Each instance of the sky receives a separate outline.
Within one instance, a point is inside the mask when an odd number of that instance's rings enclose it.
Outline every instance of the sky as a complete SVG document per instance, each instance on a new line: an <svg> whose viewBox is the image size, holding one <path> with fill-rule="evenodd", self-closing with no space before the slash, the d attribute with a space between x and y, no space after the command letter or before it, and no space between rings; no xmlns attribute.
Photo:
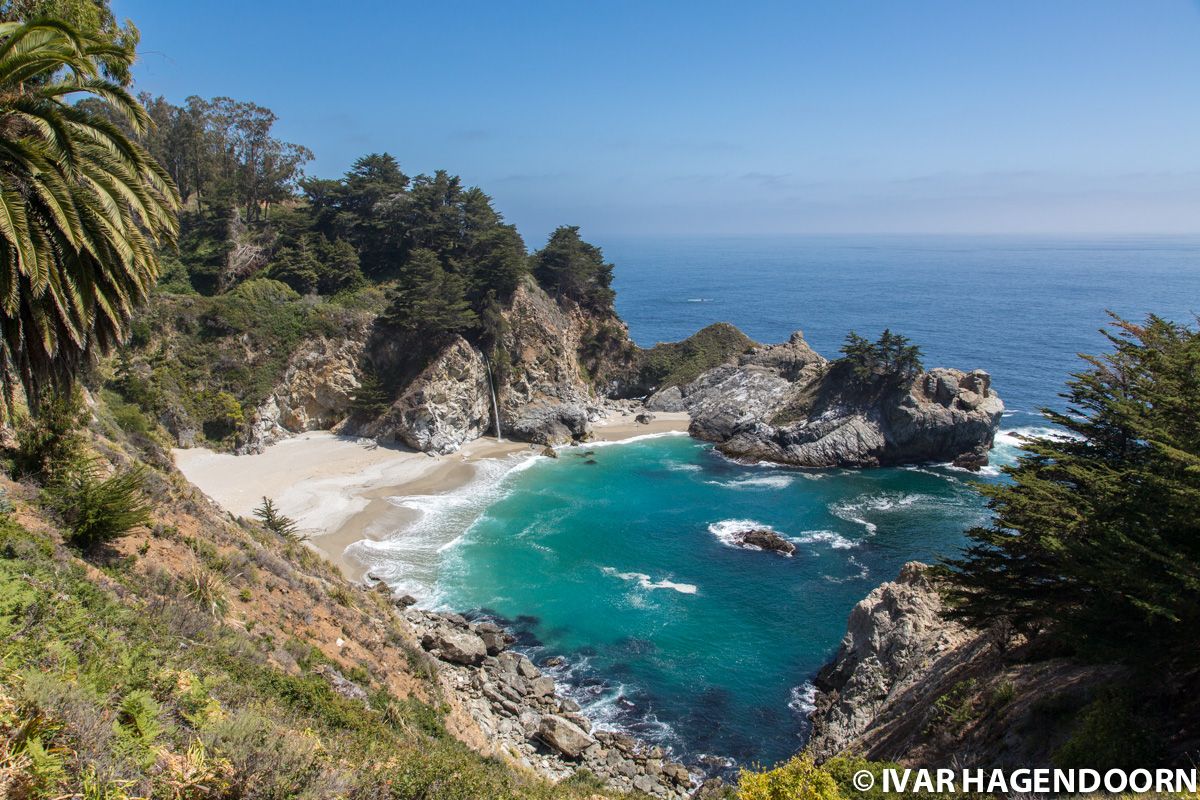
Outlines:
<svg viewBox="0 0 1200 800"><path fill-rule="evenodd" d="M117 17L131 19L143 32L136 88L180 102L189 95L229 96L267 106L278 114L277 135L315 151L308 174L333 178L366 152L391 152L409 175L444 168L493 195L497 207L535 245L559 224L581 224L586 235L728 235L833 233L1200 233L1200 7L1192 0L816 0L783 3L625 0L496 3L460 0L316 2L264 0L112 0Z"/></svg>

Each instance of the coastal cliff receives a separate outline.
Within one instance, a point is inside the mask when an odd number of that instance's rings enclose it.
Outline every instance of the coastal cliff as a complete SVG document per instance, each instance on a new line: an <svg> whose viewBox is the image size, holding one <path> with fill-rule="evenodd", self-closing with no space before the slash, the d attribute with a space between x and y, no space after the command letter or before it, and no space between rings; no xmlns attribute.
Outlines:
<svg viewBox="0 0 1200 800"><path fill-rule="evenodd" d="M843 755L860 755L875 761L894 761L921 767L989 765L1003 767L1051 766L1054 755L1074 734L1079 716L1106 686L1129 677L1121 668L1107 665L1089 665L1041 651L1037 644L1003 630L976 631L944 618L942 601L925 565L912 561L904 565L895 581L882 584L856 605L849 617L846 633L834 657L818 672L809 751L820 761Z"/></svg>
<svg viewBox="0 0 1200 800"><path fill-rule="evenodd" d="M910 376L858 378L844 361L827 362L796 331L787 343L756 347L725 364L707 371L685 386L662 389L648 400L650 406L685 408L691 416L690 433L697 438L715 442L718 450L731 457L749 461L766 461L808 468L870 467L919 462L949 462L973 470L985 465L1004 407L986 372L936 368Z"/></svg>
<svg viewBox="0 0 1200 800"><path fill-rule="evenodd" d="M401 384L398 397L375 418L345 422L338 430L384 441L399 441L418 450L445 454L489 431L494 433L498 413L501 436L539 444L561 444L587 437L591 422L604 415L601 384L622 373L633 351L626 329L614 313L589 310L568 298L554 299L528 277L518 285L509 304L500 310L495 345L485 349L459 336L452 337L411 381ZM398 370L399 357L390 354L397 346L383 331L371 355L376 369L385 375Z"/></svg>

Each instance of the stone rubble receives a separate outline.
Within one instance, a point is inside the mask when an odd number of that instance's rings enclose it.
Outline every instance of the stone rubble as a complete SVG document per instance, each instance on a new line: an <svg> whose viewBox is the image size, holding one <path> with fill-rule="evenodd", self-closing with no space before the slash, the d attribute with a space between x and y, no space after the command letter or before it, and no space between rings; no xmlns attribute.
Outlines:
<svg viewBox="0 0 1200 800"><path fill-rule="evenodd" d="M508 649L515 639L499 626L489 622L468 622L462 615L407 608L400 611L415 630L423 648L440 662L439 667L484 735L517 762L555 780L562 780L584 768L619 791L638 791L656 798L688 798L699 783L684 764L670 760L662 747L653 746L622 733L595 729L573 700L559 695L553 678L545 674L526 656Z"/></svg>

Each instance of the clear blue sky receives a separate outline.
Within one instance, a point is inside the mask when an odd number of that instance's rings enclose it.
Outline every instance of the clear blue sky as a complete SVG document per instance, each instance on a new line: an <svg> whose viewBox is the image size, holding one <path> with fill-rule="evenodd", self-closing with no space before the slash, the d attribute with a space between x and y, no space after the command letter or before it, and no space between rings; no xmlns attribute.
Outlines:
<svg viewBox="0 0 1200 800"><path fill-rule="evenodd" d="M444 167L485 189L533 245L559 223L581 224L586 234L938 232L1200 232L1200 9L1190 0L829 0L785 3L627 2L330 2L113 0L115 12L137 23L143 35L137 87L179 101L191 94L252 100L277 111L279 134L316 152L309 174L339 175L362 153L387 150L412 174Z"/></svg>

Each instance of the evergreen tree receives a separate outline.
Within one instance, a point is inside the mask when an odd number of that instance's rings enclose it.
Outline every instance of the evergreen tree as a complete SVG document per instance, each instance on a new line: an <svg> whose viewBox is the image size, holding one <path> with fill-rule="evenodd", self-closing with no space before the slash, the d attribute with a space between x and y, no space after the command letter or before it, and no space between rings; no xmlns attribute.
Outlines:
<svg viewBox="0 0 1200 800"><path fill-rule="evenodd" d="M885 329L877 341L873 343L851 330L840 350L843 354L842 361L850 367L855 378L866 383L881 377L899 381L911 380L923 370L920 347L912 344L908 338Z"/></svg>
<svg viewBox="0 0 1200 800"><path fill-rule="evenodd" d="M1102 357L1084 357L1090 367L1069 380L1065 412L1043 411L1048 419L1067 433L1060 437L1043 436L1025 440L1029 454L1006 471L1012 482L983 489L996 516L992 525L969 532L973 543L962 557L946 562L947 592L956 616L981 627L1002 619L1029 631L1052 629L1091 654L1120 658L1180 659L1189 670L1200 666L1194 635L1200 623L1200 413L1200 332L1151 316L1143 326L1115 320L1115 333L1107 333L1114 352Z"/></svg>
<svg viewBox="0 0 1200 800"><path fill-rule="evenodd" d="M605 262L600 248L583 241L579 235L579 226L561 226L553 232L545 248L537 252L533 258L533 273L543 288L555 295L565 295L585 306L600 310L611 309L615 293L611 289L613 265Z"/></svg>
<svg viewBox="0 0 1200 800"><path fill-rule="evenodd" d="M382 316L386 324L401 330L432 335L461 332L473 326L478 318L466 300L464 281L460 276L445 269L435 253L425 248L413 252L398 286L392 293L391 304Z"/></svg>

